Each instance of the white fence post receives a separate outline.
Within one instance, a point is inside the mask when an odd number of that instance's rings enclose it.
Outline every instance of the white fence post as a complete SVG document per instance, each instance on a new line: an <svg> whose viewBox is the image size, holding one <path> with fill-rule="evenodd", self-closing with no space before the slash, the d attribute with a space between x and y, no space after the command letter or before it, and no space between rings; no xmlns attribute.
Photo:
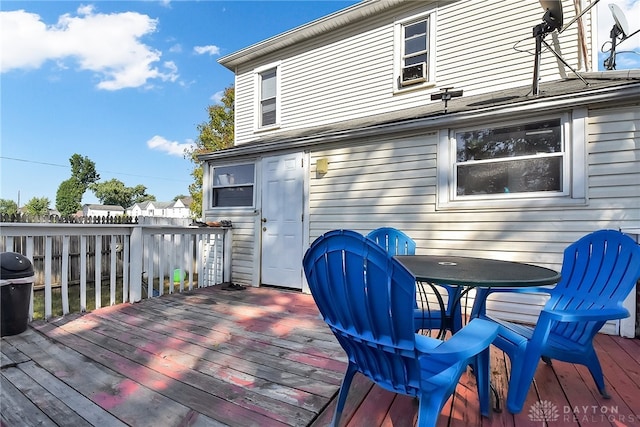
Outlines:
<svg viewBox="0 0 640 427"><path fill-rule="evenodd" d="M232 280L231 272L232 266L232 241L233 243L232 234L232 228L227 228L223 234L223 282L230 283Z"/></svg>
<svg viewBox="0 0 640 427"><path fill-rule="evenodd" d="M142 298L142 292L141 288L142 284L143 248L143 237L142 226L138 225L133 227L130 240L130 260L129 264L130 268L130 302L139 302Z"/></svg>

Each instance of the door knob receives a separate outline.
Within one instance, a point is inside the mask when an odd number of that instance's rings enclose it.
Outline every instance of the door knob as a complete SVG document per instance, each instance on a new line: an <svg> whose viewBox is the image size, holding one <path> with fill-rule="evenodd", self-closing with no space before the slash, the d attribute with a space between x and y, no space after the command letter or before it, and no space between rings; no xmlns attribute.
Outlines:
<svg viewBox="0 0 640 427"><path fill-rule="evenodd" d="M264 224L265 222L266 224L267 220L266 218L262 218L261 220Z"/></svg>

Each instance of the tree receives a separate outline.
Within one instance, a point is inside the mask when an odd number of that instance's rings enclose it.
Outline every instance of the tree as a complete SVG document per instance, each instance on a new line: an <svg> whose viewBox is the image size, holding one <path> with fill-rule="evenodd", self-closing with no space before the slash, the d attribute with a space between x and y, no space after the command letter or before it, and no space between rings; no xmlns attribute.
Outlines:
<svg viewBox="0 0 640 427"><path fill-rule="evenodd" d="M146 201L155 201L155 196L146 193L146 187L142 185L138 185L134 187L126 187L124 183L115 178L101 183L92 183L89 187L102 204L109 205L115 205L120 206L126 209L136 203L140 203Z"/></svg>
<svg viewBox="0 0 640 427"><path fill-rule="evenodd" d="M18 207L16 202L12 200L8 199L0 199L0 214L12 215L16 215L18 212Z"/></svg>
<svg viewBox="0 0 640 427"><path fill-rule="evenodd" d="M45 216L49 214L49 210L50 200L45 197L37 198L39 197L33 197L24 205L24 209L27 214L33 216Z"/></svg>
<svg viewBox="0 0 640 427"><path fill-rule="evenodd" d="M59 186L56 195L56 208L60 213L63 218L74 214L82 208L81 202L84 192L82 189L82 185L76 180L73 178L63 181Z"/></svg>
<svg viewBox="0 0 640 427"><path fill-rule="evenodd" d="M71 165L72 177L85 186L85 190L91 184L98 181L100 177L95 168L95 163L87 157L83 157L78 154L73 154L69 161L70 161Z"/></svg>
<svg viewBox="0 0 640 427"><path fill-rule="evenodd" d="M81 204L82 198L89 185L98 181L100 177L95 168L95 163L87 157L83 157L78 154L73 154L69 160L71 165L71 178L62 182L58 188L56 195L56 208L63 217L71 215L81 209Z"/></svg>
<svg viewBox="0 0 640 427"><path fill-rule="evenodd" d="M221 100L221 104L213 105L208 107L209 120L198 125L199 135L195 141L195 147L186 153L185 157L189 158L194 165L191 175L195 181L189 185L189 191L192 197L193 201L190 208L195 217L202 217L202 190L203 169L201 161L197 159L199 155L227 148L233 146L234 130L234 108L235 94L234 87L230 86L225 89Z"/></svg>

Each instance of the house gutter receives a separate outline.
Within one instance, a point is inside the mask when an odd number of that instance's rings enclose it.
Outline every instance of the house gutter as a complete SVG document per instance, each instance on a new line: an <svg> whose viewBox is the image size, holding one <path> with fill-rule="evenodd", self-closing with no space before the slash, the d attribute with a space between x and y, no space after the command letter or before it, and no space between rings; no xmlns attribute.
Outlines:
<svg viewBox="0 0 640 427"><path fill-rule="evenodd" d="M587 105L591 106L606 103L638 102L640 98L640 84L635 83L614 88L604 88L580 94L576 93L556 96L548 99L542 99L538 98L506 106L493 106L474 110L470 112L465 111L411 119L403 119L393 122L308 136L294 137L251 142L230 148L197 156L200 161L228 159L241 156L259 156L268 152L306 148L349 139L360 139L381 136L398 133L427 132L453 126L458 127L474 122L490 119L495 120L496 114L512 117L544 113ZM453 108L455 104L451 103L449 107Z"/></svg>

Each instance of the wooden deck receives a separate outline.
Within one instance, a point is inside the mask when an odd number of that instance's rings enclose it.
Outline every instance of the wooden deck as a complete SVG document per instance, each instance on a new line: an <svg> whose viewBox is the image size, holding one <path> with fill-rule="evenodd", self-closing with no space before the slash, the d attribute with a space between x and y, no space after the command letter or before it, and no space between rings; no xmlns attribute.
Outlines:
<svg viewBox="0 0 640 427"><path fill-rule="evenodd" d="M345 355L320 317L311 296L267 288L249 288L243 291L223 291L217 286L182 294L169 295L132 305L123 304L46 323L36 322L23 334L2 338L1 413L2 426L242 426L328 426L345 366ZM599 398L586 368L556 361L553 367L540 366L523 413L514 416L505 411L492 413L490 418L480 418L473 376L464 374L453 398L446 405L438 423L443 426L631 426L640 424L640 341L600 335L596 341L612 400ZM356 426L412 426L415 422L417 401L382 390L361 376L355 378L341 425ZM499 350L493 349L492 379L502 400L505 396L509 362ZM535 410L546 404L546 416Z"/></svg>

